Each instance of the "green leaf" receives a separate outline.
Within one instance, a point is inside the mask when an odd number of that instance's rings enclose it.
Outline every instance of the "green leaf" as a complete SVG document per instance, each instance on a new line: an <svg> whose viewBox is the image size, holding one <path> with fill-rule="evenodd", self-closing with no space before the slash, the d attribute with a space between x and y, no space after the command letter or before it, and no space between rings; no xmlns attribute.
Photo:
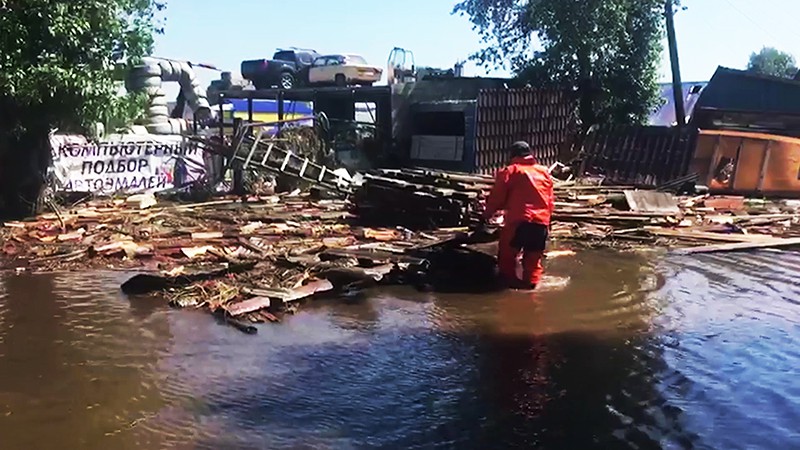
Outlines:
<svg viewBox="0 0 800 450"><path fill-rule="evenodd" d="M603 122L636 123L644 121L659 101L657 78L662 52L665 4L663 0L463 0L454 7L453 14L467 15L487 46L472 57L482 65L503 66L515 72L518 77L535 85L548 83L570 86L581 96L581 118L585 126ZM534 44L542 48L534 52Z"/></svg>
<svg viewBox="0 0 800 450"><path fill-rule="evenodd" d="M115 69L121 63L131 64L152 53L154 41L153 37L161 28L162 20L159 13L166 7L162 0L14 0L14 8L5 8L0 16L0 92L4 92L3 103L16 112L12 116L17 122L8 127L17 130L59 128L78 132L89 129L95 122L131 124L137 114L131 106L135 96L118 97Z"/></svg>

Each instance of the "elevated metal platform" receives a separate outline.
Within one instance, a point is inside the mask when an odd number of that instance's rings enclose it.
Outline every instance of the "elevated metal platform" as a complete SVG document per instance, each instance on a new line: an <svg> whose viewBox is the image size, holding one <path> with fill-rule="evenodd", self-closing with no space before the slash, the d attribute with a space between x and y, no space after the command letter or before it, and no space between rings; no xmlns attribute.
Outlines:
<svg viewBox="0 0 800 450"><path fill-rule="evenodd" d="M346 87L313 87L286 89L238 90L234 90L224 91L220 93L221 98L236 99L260 99L294 101L306 101L311 102L316 100L321 96L347 96L352 97L355 102L376 102L383 98L391 95L392 90L391 86L348 86Z"/></svg>

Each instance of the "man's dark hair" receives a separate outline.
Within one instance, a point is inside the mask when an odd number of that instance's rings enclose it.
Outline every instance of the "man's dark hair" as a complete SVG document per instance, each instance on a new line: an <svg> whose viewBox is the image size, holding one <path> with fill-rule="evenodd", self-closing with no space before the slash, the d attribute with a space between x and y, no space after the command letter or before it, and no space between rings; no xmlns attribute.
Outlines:
<svg viewBox="0 0 800 450"><path fill-rule="evenodd" d="M528 156L532 154L531 149L528 143L523 141L517 141L512 144L510 148L512 157L521 157Z"/></svg>

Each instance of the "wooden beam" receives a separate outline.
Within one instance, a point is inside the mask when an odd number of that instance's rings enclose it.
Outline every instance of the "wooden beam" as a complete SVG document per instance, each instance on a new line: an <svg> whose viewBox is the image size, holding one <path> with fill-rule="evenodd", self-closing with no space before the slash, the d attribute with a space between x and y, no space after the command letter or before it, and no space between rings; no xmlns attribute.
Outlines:
<svg viewBox="0 0 800 450"><path fill-rule="evenodd" d="M771 155L772 145L772 141L768 140L766 143L761 164L760 172L759 177L757 188L757 192L763 192L763 185L766 178L769 164L769 160Z"/></svg>
<svg viewBox="0 0 800 450"><path fill-rule="evenodd" d="M644 227L645 231L656 236L683 238L688 239L738 243L745 242L762 242L775 240L776 238L770 235L756 234L745 234L723 233L705 232L690 230L680 230L664 229L657 227Z"/></svg>
<svg viewBox="0 0 800 450"><path fill-rule="evenodd" d="M675 250L674 253L683 255L733 251L741 251L774 248L783 248L795 246L800 246L800 238L793 238L785 239L775 238L777 239L750 242L723 244L719 244L697 247L687 248Z"/></svg>

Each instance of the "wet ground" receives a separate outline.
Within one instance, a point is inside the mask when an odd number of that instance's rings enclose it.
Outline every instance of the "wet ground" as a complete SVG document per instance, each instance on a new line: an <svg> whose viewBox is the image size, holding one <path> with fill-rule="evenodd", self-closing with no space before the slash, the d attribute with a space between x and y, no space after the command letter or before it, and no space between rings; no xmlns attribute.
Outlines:
<svg viewBox="0 0 800 450"><path fill-rule="evenodd" d="M486 296L422 294L403 288L373 292L367 298L307 305L282 324L261 325L259 335L249 336L215 322L207 313L172 310L153 301L128 301L117 289L126 274L111 272L6 277L0 284L0 449L10 449L377 448L719 449L796 448L800 443L800 382L795 378L800 361L800 254L788 253L725 254L693 257L649 257L599 252L586 252L550 262L548 286L536 294L511 293Z"/></svg>

